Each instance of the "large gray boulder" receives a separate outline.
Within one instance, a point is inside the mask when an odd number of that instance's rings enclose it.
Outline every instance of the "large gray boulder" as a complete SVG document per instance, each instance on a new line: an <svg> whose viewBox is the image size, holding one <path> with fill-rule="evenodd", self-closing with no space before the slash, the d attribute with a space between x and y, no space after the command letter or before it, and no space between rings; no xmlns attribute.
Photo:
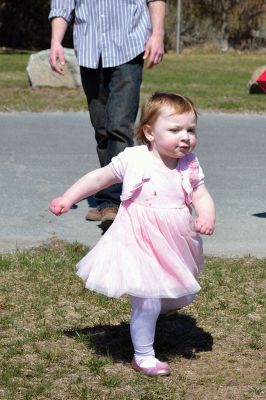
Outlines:
<svg viewBox="0 0 266 400"><path fill-rule="evenodd" d="M249 94L260 94L265 93L262 88L258 85L257 80L262 73L266 70L266 64L255 69L247 85L247 89Z"/></svg>
<svg viewBox="0 0 266 400"><path fill-rule="evenodd" d="M31 55L27 67L27 71L30 84L34 87L46 86L47 87L61 87L76 88L81 86L81 82L79 66L77 63L76 57L73 49L68 49L64 49L65 63L64 70L65 74L63 75L56 73L52 70L49 62L49 58L50 50L44 50L37 53Z"/></svg>

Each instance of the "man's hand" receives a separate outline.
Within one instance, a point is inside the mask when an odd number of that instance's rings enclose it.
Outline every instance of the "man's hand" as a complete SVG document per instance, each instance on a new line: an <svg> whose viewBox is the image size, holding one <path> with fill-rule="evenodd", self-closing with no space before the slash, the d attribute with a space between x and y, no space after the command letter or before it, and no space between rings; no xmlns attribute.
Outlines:
<svg viewBox="0 0 266 400"><path fill-rule="evenodd" d="M147 42L145 48L145 50L143 58L144 60L148 59L147 60L146 68L150 69L151 68L155 65L160 63L162 61L164 53L164 50L163 37L152 35Z"/></svg>
<svg viewBox="0 0 266 400"><path fill-rule="evenodd" d="M56 17L52 19L51 26L52 31L51 42L50 58L49 59L51 67L55 72L61 74L59 75L64 75L64 70L63 66L65 65L64 52L63 46L61 44L68 26L67 22L64 18L60 17Z"/></svg>
<svg viewBox="0 0 266 400"><path fill-rule="evenodd" d="M63 46L62 46L60 42L54 41L52 41L50 54L50 58L49 59L51 67L53 70L61 75L64 75L64 70L63 66L65 65L64 52Z"/></svg>

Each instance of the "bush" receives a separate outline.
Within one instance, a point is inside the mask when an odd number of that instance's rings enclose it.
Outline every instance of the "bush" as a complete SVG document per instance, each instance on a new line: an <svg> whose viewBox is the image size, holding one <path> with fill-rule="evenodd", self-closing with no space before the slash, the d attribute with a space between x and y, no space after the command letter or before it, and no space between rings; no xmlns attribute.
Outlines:
<svg viewBox="0 0 266 400"><path fill-rule="evenodd" d="M24 1L10 0L6 1L0 0L0 46L20 49L37 50L45 49L50 47L50 22L48 21L48 17L50 9L50 0L22 0ZM69 29L65 38L64 43L65 47L72 47L72 34L71 29Z"/></svg>
<svg viewBox="0 0 266 400"><path fill-rule="evenodd" d="M261 47L266 44L266 37L260 36L257 41L255 34L263 30L263 18L266 19L266 9L265 0L182 0L181 37L181 47L193 46L213 41L221 44L225 47L230 47L243 49ZM171 49L175 48L176 34L176 20L177 0L167 0L167 7L166 38L166 48Z"/></svg>

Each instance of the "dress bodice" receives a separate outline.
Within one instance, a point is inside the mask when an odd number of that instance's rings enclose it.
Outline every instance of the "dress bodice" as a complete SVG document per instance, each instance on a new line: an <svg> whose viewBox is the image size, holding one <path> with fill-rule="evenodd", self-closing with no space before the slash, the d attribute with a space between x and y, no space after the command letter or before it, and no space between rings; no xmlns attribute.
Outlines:
<svg viewBox="0 0 266 400"><path fill-rule="evenodd" d="M164 167L161 164L151 153L150 155L148 171L150 179L145 181L145 183L134 193L132 200L136 203L144 206L156 208L181 208L185 206L185 194L182 185L182 178L180 172L176 169L171 170Z"/></svg>
<svg viewBox="0 0 266 400"><path fill-rule="evenodd" d="M204 175L197 159L193 153L189 153L185 157L178 160L177 166L173 170L168 168L150 151L146 145L142 145L125 149L122 153L113 158L109 165L115 175L123 185L121 201L133 200L139 204L146 205L150 207L163 208L182 208L186 205L191 206L193 191L200 185L204 183Z"/></svg>

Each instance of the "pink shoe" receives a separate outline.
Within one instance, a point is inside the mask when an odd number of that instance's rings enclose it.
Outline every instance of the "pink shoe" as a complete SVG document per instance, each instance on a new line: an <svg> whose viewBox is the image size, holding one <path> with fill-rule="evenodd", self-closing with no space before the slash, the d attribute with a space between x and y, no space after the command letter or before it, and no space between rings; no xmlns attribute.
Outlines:
<svg viewBox="0 0 266 400"><path fill-rule="evenodd" d="M134 370L142 373L147 376L153 377L160 376L166 376L170 375L170 368L167 362L162 362L158 361L154 367L146 368L140 367L136 362L135 358L133 358L131 365Z"/></svg>

